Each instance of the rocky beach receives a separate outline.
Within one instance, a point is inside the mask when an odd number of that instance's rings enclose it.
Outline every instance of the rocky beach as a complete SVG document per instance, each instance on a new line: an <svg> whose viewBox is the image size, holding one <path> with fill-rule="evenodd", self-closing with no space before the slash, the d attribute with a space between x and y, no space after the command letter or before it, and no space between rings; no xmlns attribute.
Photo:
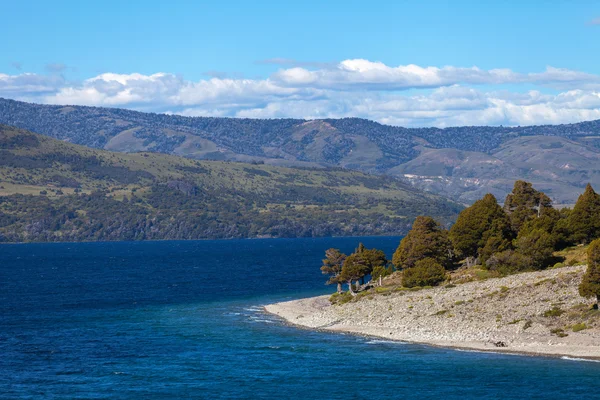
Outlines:
<svg viewBox="0 0 600 400"><path fill-rule="evenodd" d="M385 286L357 300L339 305L331 305L328 295L267 305L265 310L282 318L289 323L306 328L366 335L392 340L427 344L437 346L474 350L594 359L600 359L600 331L598 311L591 309L591 300L580 297L577 289L586 267L581 265L536 272L523 273L504 277L416 290L398 289L386 290Z"/></svg>

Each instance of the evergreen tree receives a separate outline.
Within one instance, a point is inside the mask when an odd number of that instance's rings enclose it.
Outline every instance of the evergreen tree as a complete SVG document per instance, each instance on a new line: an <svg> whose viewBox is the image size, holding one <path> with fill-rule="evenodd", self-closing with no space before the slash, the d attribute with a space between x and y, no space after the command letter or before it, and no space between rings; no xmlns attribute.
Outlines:
<svg viewBox="0 0 600 400"><path fill-rule="evenodd" d="M393 263L398 269L414 267L416 262L421 259L428 258L432 258L445 268L452 266L452 244L448 236L448 231L443 229L432 217L420 216L415 219L411 230L408 233L401 241L399 246L393 256Z"/></svg>
<svg viewBox="0 0 600 400"><path fill-rule="evenodd" d="M537 229L530 232L526 232L520 233L516 241L516 251L523 256L524 256L530 265L525 268L538 270L543 269L550 265L553 259L554 241L552 235L543 229Z"/></svg>
<svg viewBox="0 0 600 400"><path fill-rule="evenodd" d="M382 266L377 266L373 268L373 270L371 274L373 280L378 281L378 285L381 286L382 284L382 279L387 276L391 275L393 273L393 269L391 265L387 266L381 265Z"/></svg>
<svg viewBox="0 0 600 400"><path fill-rule="evenodd" d="M533 188L531 183L519 180L514 183L513 191L507 195L504 205L505 212L509 215L512 227L515 232L519 232L523 224L528 220L543 215L545 210L552 208L552 202L548 196L541 192Z"/></svg>
<svg viewBox="0 0 600 400"><path fill-rule="evenodd" d="M486 194L483 198L477 201L471 206L463 210L459 215L456 222L451 228L449 232L449 237L452 242L456 255L461 258L467 258L467 265L473 260L479 257L479 253L486 245L489 238L495 236L501 239L506 236L507 241L511 239L511 232L509 219L503 209L499 206L495 197L491 194Z"/></svg>
<svg viewBox="0 0 600 400"><path fill-rule="evenodd" d="M342 292L342 282L343 282L340 278L341 273L343 264L347 256L345 254L341 253L339 249L331 248L325 251L325 258L322 262L321 270L324 275L329 275L329 278L326 284L337 284L337 292L340 293Z"/></svg>
<svg viewBox="0 0 600 400"><path fill-rule="evenodd" d="M571 233L571 238L574 243L588 243L594 239L600 238L600 195L596 193L590 184L588 184L583 194L579 196L578 200L569 216L568 223L568 227Z"/></svg>
<svg viewBox="0 0 600 400"><path fill-rule="evenodd" d="M349 292L354 296L355 294L353 288L353 282L358 280L364 277L367 273L369 267L368 267L364 258L360 257L360 254L355 252L347 257L344 262L340 276L340 280L347 283Z"/></svg>
<svg viewBox="0 0 600 400"><path fill-rule="evenodd" d="M587 270L579 287L579 292L582 297L596 297L596 303L595 308L598 308L598 304L600 303L600 239L595 239L590 245L588 249L588 261Z"/></svg>

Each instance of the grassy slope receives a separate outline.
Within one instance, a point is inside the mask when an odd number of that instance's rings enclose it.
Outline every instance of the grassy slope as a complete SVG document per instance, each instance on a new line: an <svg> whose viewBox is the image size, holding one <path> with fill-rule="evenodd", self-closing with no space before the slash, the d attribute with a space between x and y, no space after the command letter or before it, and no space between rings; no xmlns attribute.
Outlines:
<svg viewBox="0 0 600 400"><path fill-rule="evenodd" d="M459 209L457 205L435 196L424 194L394 179L372 176L358 172L339 169L309 169L277 167L260 164L194 160L156 153L116 153L79 146L10 127L0 126L0 196L19 194L38 195L44 190L46 197L57 200L75 192L89 193L100 190L108 192L108 196L118 200L135 197L142 198L169 182L178 196L200 196L213 207L223 201L243 205L245 210L251 209L263 213L268 213L278 209L292 210L301 213L308 208L340 213L354 211L367 217L375 214L392 219L402 219L407 226L415 215L430 214L444 221L450 221ZM183 194L191 188L195 194Z"/></svg>

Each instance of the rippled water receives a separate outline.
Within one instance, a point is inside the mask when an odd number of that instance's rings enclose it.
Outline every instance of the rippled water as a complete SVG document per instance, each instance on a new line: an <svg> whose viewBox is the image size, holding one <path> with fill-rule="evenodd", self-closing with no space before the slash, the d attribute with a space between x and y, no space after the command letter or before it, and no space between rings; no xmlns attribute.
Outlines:
<svg viewBox="0 0 600 400"><path fill-rule="evenodd" d="M0 246L0 398L233 398L242 399L263 398L319 399L460 398L594 398L598 396L600 364L584 361L458 351L292 328L262 311L261 304L329 292L318 269L325 248L338 247L349 252L359 243L357 238L317 239L6 245ZM362 238L367 247L376 246L391 254L399 238Z"/></svg>

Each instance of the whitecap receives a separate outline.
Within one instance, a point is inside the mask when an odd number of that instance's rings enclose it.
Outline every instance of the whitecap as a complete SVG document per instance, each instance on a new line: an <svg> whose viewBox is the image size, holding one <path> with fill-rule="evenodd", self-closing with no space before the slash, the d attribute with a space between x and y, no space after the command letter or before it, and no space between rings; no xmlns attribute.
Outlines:
<svg viewBox="0 0 600 400"><path fill-rule="evenodd" d="M370 340L365 343L370 344L406 344L404 343L399 341L385 340L377 339L373 339L375 340Z"/></svg>
<svg viewBox="0 0 600 400"><path fill-rule="evenodd" d="M573 361L578 361L593 362L597 363L600 362L600 360L595 359L581 358L576 357L562 356L561 359Z"/></svg>

